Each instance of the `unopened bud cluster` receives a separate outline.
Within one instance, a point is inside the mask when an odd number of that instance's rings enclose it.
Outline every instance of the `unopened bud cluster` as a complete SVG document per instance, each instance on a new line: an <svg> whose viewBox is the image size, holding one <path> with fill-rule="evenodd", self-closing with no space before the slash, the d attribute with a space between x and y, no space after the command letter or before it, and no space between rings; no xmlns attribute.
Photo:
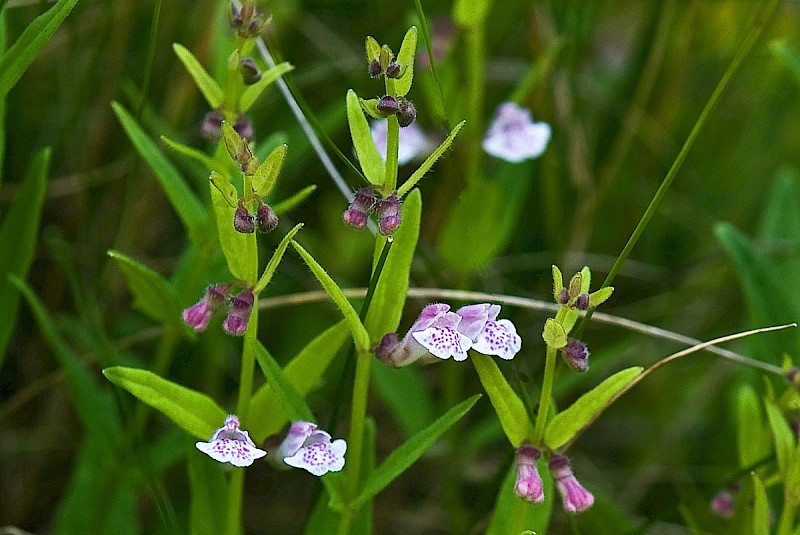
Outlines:
<svg viewBox="0 0 800 535"><path fill-rule="evenodd" d="M402 215L400 198L394 193L383 199L378 199L377 195L371 187L365 187L356 192L353 200L342 216L344 223L358 230L365 228L370 215L374 213L378 216L378 225L381 235L391 236L400 226Z"/></svg>
<svg viewBox="0 0 800 535"><path fill-rule="evenodd" d="M387 116L394 115L397 117L399 126L404 127L410 126L416 118L416 109L412 102L402 96L395 97L386 95L380 98L376 106L377 110Z"/></svg>
<svg viewBox="0 0 800 535"><path fill-rule="evenodd" d="M245 205L244 201L240 200L237 208L234 213L233 224L234 229L241 233L253 233L256 229L262 233L266 233L270 232L276 228L279 222L277 216L270 206L259 199L255 215L251 214Z"/></svg>
<svg viewBox="0 0 800 535"><path fill-rule="evenodd" d="M255 300L255 296L251 288L246 288L236 295L231 295L231 284L215 284L208 287L204 295L199 302L185 309L182 315L184 322L196 332L202 332L207 328L213 314L226 309L228 314L223 322L223 328L229 335L241 336L245 333Z"/></svg>
<svg viewBox="0 0 800 535"><path fill-rule="evenodd" d="M552 452L548 463L548 467L557 489L562 498L563 507L566 512L573 513L583 512L592 506L594 502L594 496L580 484L572 472L569 459L565 456ZM527 443L518 448L515 457L517 465L517 476L514 489L516 495L529 503L539 504L544 501L543 483L537 468L537 463L542 454L541 450Z"/></svg>
<svg viewBox="0 0 800 535"><path fill-rule="evenodd" d="M251 39L260 36L263 30L270 21L270 17L267 16L258 9L254 0L244 0L238 7L236 2L232 2L228 20L231 27L240 39Z"/></svg>

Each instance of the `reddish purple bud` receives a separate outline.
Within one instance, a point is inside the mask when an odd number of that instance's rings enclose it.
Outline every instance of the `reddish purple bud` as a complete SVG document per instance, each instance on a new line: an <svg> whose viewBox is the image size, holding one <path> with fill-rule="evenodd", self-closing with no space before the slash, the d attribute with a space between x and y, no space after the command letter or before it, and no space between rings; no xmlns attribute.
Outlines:
<svg viewBox="0 0 800 535"><path fill-rule="evenodd" d="M252 85L256 83L261 79L262 73L252 58L247 57L240 60L239 65L239 71L242 76L243 81L245 85Z"/></svg>
<svg viewBox="0 0 800 535"><path fill-rule="evenodd" d="M735 505L735 499L741 488L739 483L735 481L731 483L714 496L710 503L710 508L713 513L723 519L729 519L733 517Z"/></svg>
<svg viewBox="0 0 800 535"><path fill-rule="evenodd" d="M561 305L565 305L569 303L570 297L569 292L567 288L562 288L559 295L559 302Z"/></svg>
<svg viewBox="0 0 800 535"><path fill-rule="evenodd" d="M210 141L216 141L220 139L221 133L221 125L224 118L222 112L216 109L207 113L204 118L201 127L201 135Z"/></svg>
<svg viewBox="0 0 800 535"><path fill-rule="evenodd" d="M382 73L382 71L380 63L377 59L373 59L370 63L368 71L371 78L375 78L379 77Z"/></svg>
<svg viewBox="0 0 800 535"><path fill-rule="evenodd" d="M376 108L383 113L389 115L398 113L400 110L400 106L395 98L391 96L387 95L380 98L379 102L377 103Z"/></svg>
<svg viewBox="0 0 800 535"><path fill-rule="evenodd" d="M587 346L583 342L569 337L567 344L562 351L562 355L565 361L570 367L579 372L584 372L588 370L589 366L588 362L589 354Z"/></svg>
<svg viewBox="0 0 800 535"><path fill-rule="evenodd" d="M253 233L255 229L254 218L240 200L238 207L235 211L233 221L233 226L236 231L247 234Z"/></svg>
<svg viewBox="0 0 800 535"><path fill-rule="evenodd" d="M517 476L514 489L517 496L530 503L543 503L544 497L542 481L537 469L537 462L541 455L540 450L528 444L524 444L517 449L515 458L517 463Z"/></svg>
<svg viewBox="0 0 800 535"><path fill-rule="evenodd" d="M261 203L258 208L255 219L258 229L261 233L266 233L270 232L276 228L278 224L278 218L274 211L266 203Z"/></svg>
<svg viewBox="0 0 800 535"><path fill-rule="evenodd" d="M387 66L385 73L388 78L394 79L399 77L401 73L401 67L398 63L394 62Z"/></svg>
<svg viewBox="0 0 800 535"><path fill-rule="evenodd" d="M361 189L356 192L353 200L347 209L342 215L344 223L358 230L362 229L366 226L369 214L373 211L376 201L375 195L371 187L367 187Z"/></svg>
<svg viewBox="0 0 800 535"><path fill-rule="evenodd" d="M254 132L252 124L250 120L244 114L240 114L233 125L234 130L243 138L250 143L254 137ZM244 164L243 169L244 171Z"/></svg>
<svg viewBox="0 0 800 535"><path fill-rule="evenodd" d="M199 302L192 306L185 309L182 315L184 322L197 332L201 332L206 329L213 313L221 308L227 298L230 289L230 285L224 284L217 284L208 287L204 296Z"/></svg>
<svg viewBox="0 0 800 535"><path fill-rule="evenodd" d="M577 298L575 304L579 310L586 311L589 307L590 302L590 298L588 293L581 293Z"/></svg>
<svg viewBox="0 0 800 535"><path fill-rule="evenodd" d="M401 98L398 102L400 109L397 114L398 122L400 127L406 127L412 124L416 118L417 113L413 104L405 98Z"/></svg>
<svg viewBox="0 0 800 535"><path fill-rule="evenodd" d="M401 221L400 201L396 194L392 194L388 198L378 201L376 205L375 210L379 218L379 230L381 234L387 236L391 235L399 228Z"/></svg>
<svg viewBox="0 0 800 535"><path fill-rule="evenodd" d="M570 462L567 457L554 453L549 460L548 466L557 488L562 497L563 507L566 512L571 513L576 513L584 511L591 507L595 501L593 495L580 484L573 474L570 466Z"/></svg>
<svg viewBox="0 0 800 535"><path fill-rule="evenodd" d="M223 323L224 330L229 334L236 336L241 336L245 333L252 310L255 299L252 289L247 288L239 294L231 299L229 313Z"/></svg>

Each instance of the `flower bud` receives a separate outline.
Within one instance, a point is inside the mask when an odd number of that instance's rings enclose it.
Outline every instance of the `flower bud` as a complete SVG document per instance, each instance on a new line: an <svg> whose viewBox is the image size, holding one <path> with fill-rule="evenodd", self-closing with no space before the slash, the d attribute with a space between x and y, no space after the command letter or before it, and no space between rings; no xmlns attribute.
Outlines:
<svg viewBox="0 0 800 535"><path fill-rule="evenodd" d="M367 187L361 189L356 192L353 200L347 209L343 214L342 218L344 223L358 230L362 229L366 226L369 214L373 211L376 201L375 195L371 187Z"/></svg>
<svg viewBox="0 0 800 535"><path fill-rule="evenodd" d="M240 114L233 125L234 130L244 139L250 143L254 138L254 132L252 124L248 117L244 114Z"/></svg>
<svg viewBox="0 0 800 535"><path fill-rule="evenodd" d="M541 455L541 451L529 444L524 444L517 449L515 457L517 464L517 476L514 489L516 495L530 503L543 503L544 497L542 481L536 466L537 462Z"/></svg>
<svg viewBox="0 0 800 535"><path fill-rule="evenodd" d="M594 502L594 498L592 494L581 485L575 477L572 472L569 459L565 456L553 453L549 461L548 466L557 488L562 497L563 507L566 512L571 513L576 513L584 511L592 506Z"/></svg>
<svg viewBox="0 0 800 535"><path fill-rule="evenodd" d="M183 311L182 317L185 323L197 332L201 332L206 329L214 312L221 308L227 298L230 289L230 285L224 284L217 284L208 287L204 296L199 302Z"/></svg>
<svg viewBox="0 0 800 535"><path fill-rule="evenodd" d="M370 62L368 71L371 78L375 78L379 77L382 73L380 62L376 59L374 59Z"/></svg>
<svg viewBox="0 0 800 535"><path fill-rule="evenodd" d="M224 330L229 334L236 336L241 336L245 333L252 310L255 299L252 289L249 288L244 290L239 294L231 299L229 312L223 323Z"/></svg>
<svg viewBox="0 0 800 535"><path fill-rule="evenodd" d="M562 288L559 295L559 302L561 305L565 305L569 303L570 297L569 292L566 288Z"/></svg>
<svg viewBox="0 0 800 535"><path fill-rule="evenodd" d="M379 111L388 115L397 114L400 110L400 106L397 100L391 96L387 95L380 98L376 106Z"/></svg>
<svg viewBox="0 0 800 535"><path fill-rule="evenodd" d="M210 141L218 141L221 135L221 126L224 118L222 112L216 108L206 114L201 125L201 135Z"/></svg>
<svg viewBox="0 0 800 535"><path fill-rule="evenodd" d="M582 342L572 338L568 338L567 345L563 348L562 353L565 362L576 371L581 372L581 373L587 371L589 367L588 361L589 353L587 346Z"/></svg>
<svg viewBox="0 0 800 535"><path fill-rule="evenodd" d="M268 204L261 203L258 207L255 219L258 229L262 233L266 233L270 232L276 228L278 224L278 217Z"/></svg>
<svg viewBox="0 0 800 535"><path fill-rule="evenodd" d="M240 60L238 68L245 85L253 85L261 79L262 74L258 67L253 59L248 57Z"/></svg>
<svg viewBox="0 0 800 535"><path fill-rule="evenodd" d="M240 200L238 207L235 211L233 221L233 225L235 230L241 233L249 234L254 232L255 229L254 218L244 206L242 201Z"/></svg>
<svg viewBox="0 0 800 535"><path fill-rule="evenodd" d="M577 298L575 304L578 309L582 311L586 311L589 307L590 303L590 297L588 293L581 293Z"/></svg>
<svg viewBox="0 0 800 535"><path fill-rule="evenodd" d="M730 519L734 516L735 502L736 498L741 488L739 483L735 481L728 485L714 496L710 503L710 510L717 516L724 519Z"/></svg>
<svg viewBox="0 0 800 535"><path fill-rule="evenodd" d="M382 235L389 236L395 232L400 225L402 216L400 208L400 201L396 194L392 194L388 198L378 201L376 205L375 210L379 218L379 230Z"/></svg>
<svg viewBox="0 0 800 535"><path fill-rule="evenodd" d="M400 77L401 73L401 66L397 63L392 61L387 67L385 73L388 78L396 79Z"/></svg>
<svg viewBox="0 0 800 535"><path fill-rule="evenodd" d="M406 127L412 124L416 118L417 113L413 103L404 98L398 101L400 108L397 115L399 126Z"/></svg>

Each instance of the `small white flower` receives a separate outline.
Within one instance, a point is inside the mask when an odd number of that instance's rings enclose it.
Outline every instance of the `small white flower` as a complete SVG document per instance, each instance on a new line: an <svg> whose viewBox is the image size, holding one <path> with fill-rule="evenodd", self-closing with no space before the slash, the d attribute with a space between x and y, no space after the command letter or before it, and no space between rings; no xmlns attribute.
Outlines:
<svg viewBox="0 0 800 535"><path fill-rule="evenodd" d="M489 154L509 162L516 163L524 160L537 158L544 152L551 136L551 127L545 122L533 123L530 111L511 102L507 102L500 105L483 141L483 149Z"/></svg>
<svg viewBox="0 0 800 535"><path fill-rule="evenodd" d="M246 431L240 430L238 418L234 415L230 415L226 418L224 426L216 431L208 442L197 442L196 447L216 461L223 463L227 462L238 467L250 466L254 460L265 456L267 452L256 447Z"/></svg>
<svg viewBox="0 0 800 535"><path fill-rule="evenodd" d="M340 439L331 442L331 436L326 432L318 429L317 425L309 422L298 421L292 425L286 437L279 448L278 455L287 465L298 468L302 468L317 476L321 476L330 471L335 472L341 471L345 463L344 456L347 447L346 440Z"/></svg>
<svg viewBox="0 0 800 535"><path fill-rule="evenodd" d="M398 142L398 165L402 165L409 162L419 155L429 151L431 144L425 133L415 122L403 128L400 128ZM376 120L371 122L370 131L373 139L380 154L384 161L386 160L387 140L388 134L388 120Z"/></svg>

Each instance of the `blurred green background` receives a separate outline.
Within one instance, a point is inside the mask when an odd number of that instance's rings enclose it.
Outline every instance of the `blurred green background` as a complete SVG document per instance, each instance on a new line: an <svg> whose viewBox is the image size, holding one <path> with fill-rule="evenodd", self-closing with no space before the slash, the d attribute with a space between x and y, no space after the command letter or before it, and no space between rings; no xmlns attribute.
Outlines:
<svg viewBox="0 0 800 535"><path fill-rule="evenodd" d="M632 2L580 0L532 2L495 1L486 22L485 104L478 133L536 64L540 71L521 98L536 120L551 123L554 137L539 161L513 166L484 157L486 178L510 177L529 185L507 203L522 206L506 247L482 269L467 272L441 258L437 241L461 190L469 146L461 138L421 183L423 210L421 238L412 274L413 286L467 289L549 299L551 263L570 273L590 264L597 286L626 242L763 4L738 0ZM4 216L36 154L49 145L52 155L41 227L28 280L73 350L104 390L113 391L98 369L116 361L148 367L161 332L135 309L121 273L105 253L116 248L169 277L187 241L179 220L112 113L110 102L118 101L137 114L154 140L162 133L207 152L213 147L198 134L207 105L171 49L173 41L185 45L213 72L225 65L225 3L211 0L155 2L81 1L7 97L5 153L0 188L0 217ZM800 3L783 2L710 118L666 198L614 284L617 292L602 310L704 340L770 322L798 320L794 278L775 268L770 286L741 287L748 273L730 259L713 230L723 220L752 238L752 252L767 265L789 266L798 258L796 166L800 165ZM653 533L686 533L686 514L698 519L707 531L728 532L707 511L708 500L736 471L733 393L745 381L761 388L760 374L703 353L660 371L621 399L570 450L582 480L603 504L576 521L594 527L592 515L614 514ZM63 531L58 515L65 502L83 435L63 375L27 304L22 303L0 375L0 524L37 532ZM296 66L288 78L333 143L352 160L343 99L349 87L367 99L383 90L366 75L363 44L367 34L396 48L409 25L418 23L413 2L330 1L263 2L274 18L264 37L274 55ZM251 110L257 143L277 132L284 132L290 149L275 194L280 199L312 183L319 187L311 200L281 220L280 230L262 241L268 251L295 222L307 223L299 239L342 287L364 287L368 281L372 240L367 233L353 233L340 223L346 201L327 176L278 91L272 87ZM480 533L510 452L484 399L467 420L461 486L476 506L457 529L434 451L377 498L376 533ZM248 473L246 515L247 533L301 533L313 486L309 479L256 467ZM594 322L583 335L593 353L591 371L564 384L557 394L564 403L624 365L648 365L680 348L675 344ZM233 345L219 336L196 345L180 343L169 377L231 403L238 364ZM420 74L410 95L418 109L418 124L435 137L466 116L464 36L454 31L453 46L439 65L447 117L436 115L437 97L429 74ZM334 306L325 301L265 310L261 338L273 354L285 360L338 317ZM169 462L158 493L145 486L132 506L140 532L162 533L184 525L187 512L185 462ZM525 342L514 373L539 379L544 353L540 337L544 314L506 308ZM319 289L298 256L287 254L265 296L277 296ZM779 365L782 351L797 354L797 335L771 335L733 348ZM12 43L48 3L9 0L4 7L8 38ZM378 456L401 443L404 432L377 397L370 410L378 420ZM448 27L452 3L430 0L422 3L432 32ZM204 171L168 153L195 190L206 196ZM421 370L434 400L446 397L438 366ZM324 415L336 382L330 381L310 398ZM151 417L147 436L161 436L173 429L167 420ZM465 394L480 391L479 381L467 370L459 387ZM426 301L408 300L403 331ZM552 533L570 532L562 514L553 519ZM758 307L758 292L788 301ZM115 393L117 403L131 411L131 396ZM363 185L337 160L352 188ZM775 181L785 186L767 203ZM155 21L154 55L147 53ZM765 232L765 218L782 214ZM200 288L186 299L185 307L200 297ZM194 359L205 354L202 370Z"/></svg>

